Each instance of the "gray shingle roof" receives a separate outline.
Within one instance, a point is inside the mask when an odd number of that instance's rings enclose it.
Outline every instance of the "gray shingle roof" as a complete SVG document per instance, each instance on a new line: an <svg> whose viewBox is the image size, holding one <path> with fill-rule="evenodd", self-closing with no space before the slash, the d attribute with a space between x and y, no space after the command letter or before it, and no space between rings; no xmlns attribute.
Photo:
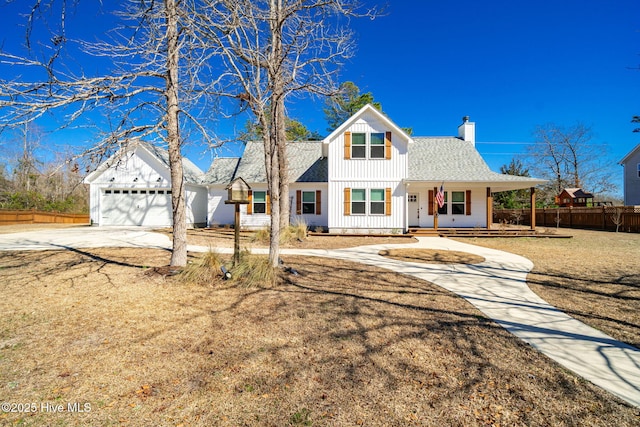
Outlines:
<svg viewBox="0 0 640 427"><path fill-rule="evenodd" d="M264 162L264 147L261 141L247 142L244 153L232 175L229 174L234 159L228 158L222 158L216 159L205 176L203 184L227 184L234 178L241 177L248 183L261 183L266 182L266 176ZM318 141L301 141L287 143L287 153L289 160L289 168L290 182L328 182L328 171L327 160L322 157L322 143Z"/></svg>
<svg viewBox="0 0 640 427"><path fill-rule="evenodd" d="M448 182L473 182L490 184L497 192L502 189L523 188L539 184L543 181L537 179L501 174L491 171L472 143L464 141L456 137L413 137L414 143L409 145L408 157L409 181ZM266 182L264 163L264 151L262 141L248 142L242 158L217 158L205 176L202 184L216 184L225 185L240 176L248 183L261 183ZM328 182L328 166L327 159L322 157L322 144L319 140L305 142L289 142L287 148L291 182Z"/></svg>
<svg viewBox="0 0 640 427"><path fill-rule="evenodd" d="M414 144L409 146L408 156L409 162L409 175L408 180L412 181L451 182L490 182L503 183L508 186L520 184L534 186L542 182L538 179L501 174L491 171L473 144L454 137L414 137Z"/></svg>
<svg viewBox="0 0 640 427"><path fill-rule="evenodd" d="M234 178L235 174L240 158L216 158L203 178L203 183L208 184L220 184L225 185L230 183Z"/></svg>

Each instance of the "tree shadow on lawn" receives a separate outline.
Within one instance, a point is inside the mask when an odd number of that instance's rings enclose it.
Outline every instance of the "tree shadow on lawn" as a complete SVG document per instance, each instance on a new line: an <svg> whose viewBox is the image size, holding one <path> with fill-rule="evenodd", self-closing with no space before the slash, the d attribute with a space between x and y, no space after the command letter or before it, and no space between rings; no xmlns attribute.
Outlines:
<svg viewBox="0 0 640 427"><path fill-rule="evenodd" d="M616 404L602 391L577 379L482 315L464 300L432 284L385 270L342 261L308 257L288 257L287 261L300 275L287 275L279 286L249 291L210 314L220 331L231 324L218 324L224 318L233 318L234 339L223 341L215 334L195 345L199 352L216 354L215 369L222 369L239 399L278 396L284 399L270 409L290 415L300 408L307 408L321 424L354 425L359 420L365 425L447 424L480 425L488 423L523 424L564 424L573 419L592 419L594 404L598 407L595 424L607 425L602 420L614 415ZM236 421L243 419L241 413L232 411Z"/></svg>
<svg viewBox="0 0 640 427"><path fill-rule="evenodd" d="M70 384L94 403L99 398L111 403L74 422L105 423L110 419L123 419L132 425L161 424L168 420L196 425L288 425L303 412L314 425L510 425L633 425L635 411L589 383L581 381L489 320L462 299L433 284L389 271L340 260L308 257L287 257L286 262L301 273L297 276L285 273L281 283L272 287L244 288L220 281L207 286L183 286L175 276L158 281L139 273L151 256L169 257L160 251L100 249L67 253L17 253L15 264L33 263L38 282L46 283L49 276L70 274L88 285L85 313L74 313L85 325L75 333L59 320L60 330L71 334L48 363L61 363L74 374L39 380L52 390ZM60 319L67 319L74 301L56 298ZM98 285L92 274L114 274L121 269L124 274ZM94 328L98 341L77 340ZM47 365L40 354L37 363ZM110 301L101 296L109 292Z"/></svg>

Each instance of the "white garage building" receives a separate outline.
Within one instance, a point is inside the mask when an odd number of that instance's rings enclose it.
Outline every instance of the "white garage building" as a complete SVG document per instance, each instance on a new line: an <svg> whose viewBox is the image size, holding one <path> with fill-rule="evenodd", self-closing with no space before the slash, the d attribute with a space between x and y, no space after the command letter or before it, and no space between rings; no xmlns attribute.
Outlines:
<svg viewBox="0 0 640 427"><path fill-rule="evenodd" d="M85 183L90 184L90 198L91 202L90 215L92 224L103 226L150 226L159 227L172 225L171 184L168 153L150 144L140 141L132 141L126 148L113 156L85 178ZM207 221L207 189L199 184L204 173L187 158L183 162L186 190L185 194L187 222L189 226L205 226Z"/></svg>

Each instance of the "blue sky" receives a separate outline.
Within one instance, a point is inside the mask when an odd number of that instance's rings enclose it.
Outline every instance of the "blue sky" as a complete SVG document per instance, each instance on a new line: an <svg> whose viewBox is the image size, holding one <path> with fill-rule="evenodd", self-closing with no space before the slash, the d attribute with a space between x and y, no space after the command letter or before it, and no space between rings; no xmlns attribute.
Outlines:
<svg viewBox="0 0 640 427"><path fill-rule="evenodd" d="M403 127L412 127L416 136L455 135L462 116L469 115L476 124L477 147L494 171L524 150L533 141L532 132L536 126L548 123L569 126L579 121L591 127L594 134L593 143L608 145L602 155L610 160L617 184L621 184L622 168L615 163L640 142L640 134L632 132L631 115L640 114L640 71L636 70L640 65L640 0L541 0L535 1L491 0L482 1L464 0L453 1L433 0L407 1L388 1L386 15L375 19L354 19L351 24L357 35L357 53L342 69L340 81L352 80L365 92L372 92L390 118ZM326 134L322 100L297 101L289 106L290 114L313 130ZM0 38L5 47L22 41L23 32L16 26L23 20L14 13L14 6L0 8L0 25L7 30ZM78 11L72 18L91 40L97 27L94 13L87 9ZM209 166L212 156L192 147L185 154L204 170ZM221 124L219 131L226 134L244 123L236 120ZM218 155L237 155L238 149L230 146L219 151ZM50 135L54 145L74 137L67 133L63 137ZM382 4L371 0L364 0L365 5Z"/></svg>

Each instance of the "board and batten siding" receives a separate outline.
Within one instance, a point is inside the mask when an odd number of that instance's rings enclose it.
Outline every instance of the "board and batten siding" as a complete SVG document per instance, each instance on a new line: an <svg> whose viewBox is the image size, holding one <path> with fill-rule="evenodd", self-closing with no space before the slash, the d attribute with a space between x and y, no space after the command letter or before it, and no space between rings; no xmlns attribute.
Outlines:
<svg viewBox="0 0 640 427"><path fill-rule="evenodd" d="M361 117L330 141L328 147L329 189L328 196L333 206L328 214L328 227L331 232L387 232L406 229L406 192L402 180L408 176L408 142L397 134L387 125L372 114L366 113ZM345 215L344 192L345 188L359 188L368 190L373 189L391 189L391 215ZM386 138L390 138L390 147L385 147L385 158L375 159L352 159L348 154L348 148L351 144L350 138L355 133L384 133ZM369 145L367 145L367 158L369 155Z"/></svg>
<svg viewBox="0 0 640 427"><path fill-rule="evenodd" d="M328 217L329 231L338 233L349 232L371 233L401 231L405 230L405 203L406 197L405 186L399 181L374 181L353 180L349 181L334 181L329 184L329 196L332 200L333 204ZM367 215L351 214L345 215L345 192L347 188L351 190L356 189L367 189L367 205L370 201L368 196L370 189L390 189L391 194L390 215L382 214Z"/></svg>
<svg viewBox="0 0 640 427"><path fill-rule="evenodd" d="M408 147L406 142L393 133L391 135L390 159L345 159L345 133L343 132L333 140L329 142L328 156L330 181L357 179L382 180L401 180L408 176L408 166L407 155ZM355 133L385 133L391 130L383 124L372 118L368 118L365 116L347 128L344 132Z"/></svg>

